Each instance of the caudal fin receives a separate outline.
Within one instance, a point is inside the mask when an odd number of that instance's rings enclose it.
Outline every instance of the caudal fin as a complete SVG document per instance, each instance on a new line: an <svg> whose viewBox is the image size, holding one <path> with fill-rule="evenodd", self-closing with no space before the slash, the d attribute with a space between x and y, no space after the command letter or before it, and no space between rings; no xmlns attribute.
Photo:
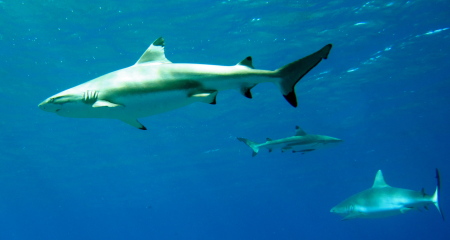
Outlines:
<svg viewBox="0 0 450 240"><path fill-rule="evenodd" d="M436 171L437 185L436 190L432 197L432 201L440 213L442 217L443 220L445 220L444 214L443 213L439 206L440 196L440 192L441 184L439 171L437 168Z"/></svg>
<svg viewBox="0 0 450 240"><path fill-rule="evenodd" d="M279 75L281 79L279 86L282 93L285 98L293 107L297 107L297 100L294 89L295 85L299 82L304 75L305 75L312 69L323 59L327 59L329 53L333 45L329 44L318 51L310 55L286 65L276 70L275 70Z"/></svg>
<svg viewBox="0 0 450 240"><path fill-rule="evenodd" d="M253 157L256 156L259 151L259 149L258 144L249 140L244 138L240 138L238 137L237 139L242 142L243 142L250 147L253 151L252 155Z"/></svg>

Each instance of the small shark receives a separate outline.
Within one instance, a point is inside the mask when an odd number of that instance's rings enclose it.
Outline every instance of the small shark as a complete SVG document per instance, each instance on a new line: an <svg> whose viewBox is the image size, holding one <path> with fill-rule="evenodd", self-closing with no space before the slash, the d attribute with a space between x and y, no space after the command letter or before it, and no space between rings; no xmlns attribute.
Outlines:
<svg viewBox="0 0 450 240"><path fill-rule="evenodd" d="M337 138L326 136L320 135L316 135L308 134L302 130L299 126L296 126L296 133L294 136L280 139L274 140L267 138L265 143L258 144L247 139L243 138L236 138L240 141L243 142L249 146L253 151L252 156L256 156L260 149L261 148L267 148L271 153L274 148L281 148L282 152L289 150L292 150L293 153L298 152L304 153L316 150L317 149L326 147L334 145L338 143L342 142L342 140Z"/></svg>
<svg viewBox="0 0 450 240"><path fill-rule="evenodd" d="M387 217L408 212L414 209L420 210L421 206L428 210L428 204L434 204L444 220L445 220L444 216L439 206L440 184L440 179L439 170L436 169L437 186L434 195L427 195L423 188L421 192L411 190L391 187L385 182L381 169L377 173L372 188L365 190L350 197L331 209L330 212L336 213L344 216L343 220L358 218L376 218Z"/></svg>
<svg viewBox="0 0 450 240"><path fill-rule="evenodd" d="M143 130L147 129L136 119L169 111L197 102L216 104L216 97L219 91L230 89L238 89L246 98L252 98L251 89L259 83L271 82L278 86L284 97L294 108L298 105L294 89L296 83L322 60L327 58L333 45L329 44L316 52L310 55L286 65L274 71L254 69L251 56L246 58L234 66L226 66L199 64L176 64L171 62L165 57L164 48L164 38L157 38L135 64L129 67L112 72L66 90L50 97L38 105L40 109L57 114L61 116L79 118L105 118L118 119L130 125Z"/></svg>

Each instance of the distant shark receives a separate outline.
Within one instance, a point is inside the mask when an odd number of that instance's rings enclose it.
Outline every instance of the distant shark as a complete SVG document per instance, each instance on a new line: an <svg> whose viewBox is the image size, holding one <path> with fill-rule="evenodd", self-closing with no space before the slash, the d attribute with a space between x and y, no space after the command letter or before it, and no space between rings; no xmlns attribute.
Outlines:
<svg viewBox="0 0 450 240"><path fill-rule="evenodd" d="M343 220L358 218L376 218L387 217L408 212L414 209L420 210L421 206L428 210L428 204L434 204L440 213L443 219L445 219L443 214L439 206L440 182L440 177L438 169L436 169L437 186L434 195L427 195L422 188L422 192L405 189L391 187L385 182L381 169L377 172L373 186L371 188L356 194L345 200L329 211L344 216Z"/></svg>
<svg viewBox="0 0 450 240"><path fill-rule="evenodd" d="M246 98L252 98L251 89L259 83L272 82L279 87L281 92L287 101L293 106L298 106L294 88L297 82L323 59L326 59L333 45L329 44L316 52L310 55L286 65L274 71L254 69L251 56L246 58L234 66L226 66L195 64L174 64L165 57L164 48L164 38L157 38L135 64L127 68L112 72L52 96L38 105L42 110L55 113L61 116L79 118L105 118L118 119L141 130L147 130L137 119L143 117L158 114L179 108L195 102L203 102L216 105L216 97L219 91L230 89L238 89Z"/></svg>
<svg viewBox="0 0 450 240"><path fill-rule="evenodd" d="M240 141L243 142L249 146L253 151L252 156L256 156L261 148L267 148L271 153L273 149L281 148L282 152L290 150L295 153L296 152L306 153L321 148L332 146L338 143L342 142L342 140L337 138L326 136L320 135L316 135L308 134L302 130L299 126L296 126L296 133L294 136L280 139L274 140L267 138L265 143L256 143L244 138L236 138Z"/></svg>

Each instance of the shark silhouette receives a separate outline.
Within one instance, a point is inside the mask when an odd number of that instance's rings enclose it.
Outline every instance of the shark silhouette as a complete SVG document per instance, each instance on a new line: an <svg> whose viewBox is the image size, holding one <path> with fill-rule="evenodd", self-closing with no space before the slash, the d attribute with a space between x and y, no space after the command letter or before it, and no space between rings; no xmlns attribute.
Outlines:
<svg viewBox="0 0 450 240"><path fill-rule="evenodd" d="M334 207L329 211L344 216L343 220L358 218L379 218L402 214L414 209L419 210L422 208L428 209L428 204L434 204L444 220L445 220L443 213L439 207L440 183L440 177L439 170L436 169L437 186L433 195L427 195L424 190L420 191L415 191L406 189L391 187L385 182L381 169L377 173L372 188L365 190L350 197Z"/></svg>
<svg viewBox="0 0 450 240"><path fill-rule="evenodd" d="M261 148L266 148L270 152L274 149L281 148L282 151L288 151L304 153L313 151L317 149L332 146L338 143L342 142L342 140L337 138L322 135L318 135L308 134L304 131L298 126L296 126L296 131L295 135L290 137L274 140L267 138L265 143L256 143L245 138L237 138L239 141L243 142L250 147L253 151L252 156L256 156Z"/></svg>
<svg viewBox="0 0 450 240"><path fill-rule="evenodd" d="M251 57L247 57L234 66L226 66L199 64L173 63L165 57L163 38L157 38L135 64L129 67L112 72L54 95L48 98L39 104L39 108L45 111L55 113L61 116L77 118L106 118L117 119L142 130L147 129L136 119L169 111L197 102L216 104L216 97L219 91L230 89L236 89L247 98L252 98L251 89L259 83L271 82L278 86L285 99L293 106L297 107L297 101L294 89L296 83L322 60L327 58L332 45L328 44L316 52L273 71L254 69Z"/></svg>

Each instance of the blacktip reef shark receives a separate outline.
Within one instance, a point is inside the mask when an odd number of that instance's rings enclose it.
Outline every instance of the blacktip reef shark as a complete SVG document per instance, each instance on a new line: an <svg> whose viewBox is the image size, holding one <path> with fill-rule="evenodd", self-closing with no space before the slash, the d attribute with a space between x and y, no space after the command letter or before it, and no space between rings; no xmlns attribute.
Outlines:
<svg viewBox="0 0 450 240"><path fill-rule="evenodd" d="M336 213L342 215L344 220L359 218L379 218L392 216L402 214L414 209L419 210L423 207L428 210L428 204L434 204L444 220L445 220L444 216L439 206L440 184L440 177L438 168L436 170L437 186L434 195L427 195L423 188L421 192L406 189L390 187L385 181L381 169L377 173L372 188L365 190L350 197L331 209L330 212Z"/></svg>
<svg viewBox="0 0 450 240"><path fill-rule="evenodd" d="M295 135L290 137L274 140L267 138L265 143L261 143L259 144L251 141L245 138L236 138L240 141L243 142L250 147L253 151L252 156L256 156L261 148L267 148L271 153L273 149L281 148L282 152L292 150L292 152L299 152L304 153L316 150L317 149L332 146L338 143L342 142L342 140L337 138L327 136L319 135L308 134L304 131L298 126L296 126L296 131Z"/></svg>
<svg viewBox="0 0 450 240"><path fill-rule="evenodd" d="M297 82L323 59L327 58L332 46L328 44L316 52L273 71L254 69L251 56L246 58L234 66L227 66L196 64L172 63L165 57L164 48L164 38L157 38L135 64L129 67L112 72L56 94L38 105L42 110L55 113L61 116L79 118L105 118L118 119L139 129L146 130L146 127L136 119L165 112L197 102L216 104L216 97L219 91L230 89L238 89L246 98L252 98L251 89L259 83L272 82L279 87L286 100L293 106L298 106L294 88Z"/></svg>

